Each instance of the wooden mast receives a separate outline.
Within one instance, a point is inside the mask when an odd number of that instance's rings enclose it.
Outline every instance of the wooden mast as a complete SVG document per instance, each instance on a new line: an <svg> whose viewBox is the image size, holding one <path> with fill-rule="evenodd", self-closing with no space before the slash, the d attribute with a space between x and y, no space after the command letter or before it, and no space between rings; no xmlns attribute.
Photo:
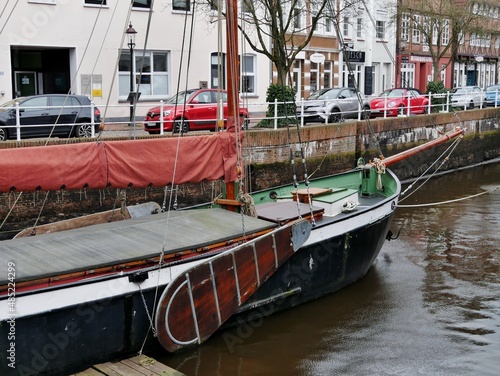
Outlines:
<svg viewBox="0 0 500 376"><path fill-rule="evenodd" d="M228 110L227 121L227 132L238 132L241 130L236 131L235 127L239 122L239 77L238 50L237 1L227 1L226 28L226 47L227 69L227 106ZM231 200L235 200L236 196L236 186L237 182L230 181L226 181L226 199ZM235 210L235 206L227 205L228 210ZM240 152L236 147L236 153Z"/></svg>

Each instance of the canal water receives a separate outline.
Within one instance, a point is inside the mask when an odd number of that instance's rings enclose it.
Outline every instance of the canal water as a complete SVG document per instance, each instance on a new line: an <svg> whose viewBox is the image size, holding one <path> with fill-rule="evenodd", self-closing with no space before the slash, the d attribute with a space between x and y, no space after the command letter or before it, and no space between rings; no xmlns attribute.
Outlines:
<svg viewBox="0 0 500 376"><path fill-rule="evenodd" d="M395 234L401 229L399 238L386 243L372 268L363 279L342 291L250 324L217 333L199 348L172 355L154 355L162 362L189 376L253 376L390 375L500 375L500 189L471 199L439 205L423 206L428 203L443 202L476 194L500 186L500 162L454 173L435 178L400 203L418 207L398 208L391 228Z"/></svg>

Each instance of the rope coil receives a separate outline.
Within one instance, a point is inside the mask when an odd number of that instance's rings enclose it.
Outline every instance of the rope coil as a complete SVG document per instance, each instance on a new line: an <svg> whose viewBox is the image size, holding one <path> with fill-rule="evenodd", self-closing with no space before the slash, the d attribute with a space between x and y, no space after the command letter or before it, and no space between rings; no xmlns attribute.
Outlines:
<svg viewBox="0 0 500 376"><path fill-rule="evenodd" d="M385 164L381 159L377 158L375 158L373 162L374 167L377 174L378 173L376 186L378 190L381 190L383 187L381 175L386 173L386 168Z"/></svg>

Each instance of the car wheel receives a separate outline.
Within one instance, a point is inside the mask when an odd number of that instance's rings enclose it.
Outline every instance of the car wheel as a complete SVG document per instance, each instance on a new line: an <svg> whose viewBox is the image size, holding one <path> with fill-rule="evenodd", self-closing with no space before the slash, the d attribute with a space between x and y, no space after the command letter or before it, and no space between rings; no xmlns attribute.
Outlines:
<svg viewBox="0 0 500 376"><path fill-rule="evenodd" d="M160 131L149 131L147 132L151 135L155 135L160 134Z"/></svg>
<svg viewBox="0 0 500 376"><path fill-rule="evenodd" d="M76 126L75 132L75 136L78 137L87 137L87 138L92 136L92 124L90 123L81 123Z"/></svg>
<svg viewBox="0 0 500 376"><path fill-rule="evenodd" d="M339 109L335 109L337 108L333 109L332 110L330 116L329 114L328 122L331 123L335 123L340 122L341 118L341 115Z"/></svg>
<svg viewBox="0 0 500 376"><path fill-rule="evenodd" d="M363 109L362 115L362 119L364 120L368 120L370 117L370 108L369 106L365 106Z"/></svg>
<svg viewBox="0 0 500 376"><path fill-rule="evenodd" d="M404 115L402 116L406 115L406 110L404 106L402 105L400 105L398 109L398 115Z"/></svg>
<svg viewBox="0 0 500 376"><path fill-rule="evenodd" d="M6 129L2 128L0 128L0 141L6 141L8 137L8 135Z"/></svg>
<svg viewBox="0 0 500 376"><path fill-rule="evenodd" d="M188 133L189 131L189 124L187 120L181 118L176 120L173 127L173 133L180 133L178 132L184 133ZM182 126L182 130L181 128Z"/></svg>
<svg viewBox="0 0 500 376"><path fill-rule="evenodd" d="M475 108L474 101L471 101L469 104L468 109L474 109Z"/></svg>

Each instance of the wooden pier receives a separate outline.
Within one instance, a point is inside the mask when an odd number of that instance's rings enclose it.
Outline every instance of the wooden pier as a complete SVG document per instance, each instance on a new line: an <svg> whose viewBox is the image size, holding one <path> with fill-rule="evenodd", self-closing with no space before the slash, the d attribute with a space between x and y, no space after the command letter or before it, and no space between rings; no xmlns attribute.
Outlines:
<svg viewBox="0 0 500 376"><path fill-rule="evenodd" d="M70 376L155 376L159 375L164 376L185 376L185 375L161 363L154 359L144 355L140 355L117 362L109 362L95 365L86 370Z"/></svg>

